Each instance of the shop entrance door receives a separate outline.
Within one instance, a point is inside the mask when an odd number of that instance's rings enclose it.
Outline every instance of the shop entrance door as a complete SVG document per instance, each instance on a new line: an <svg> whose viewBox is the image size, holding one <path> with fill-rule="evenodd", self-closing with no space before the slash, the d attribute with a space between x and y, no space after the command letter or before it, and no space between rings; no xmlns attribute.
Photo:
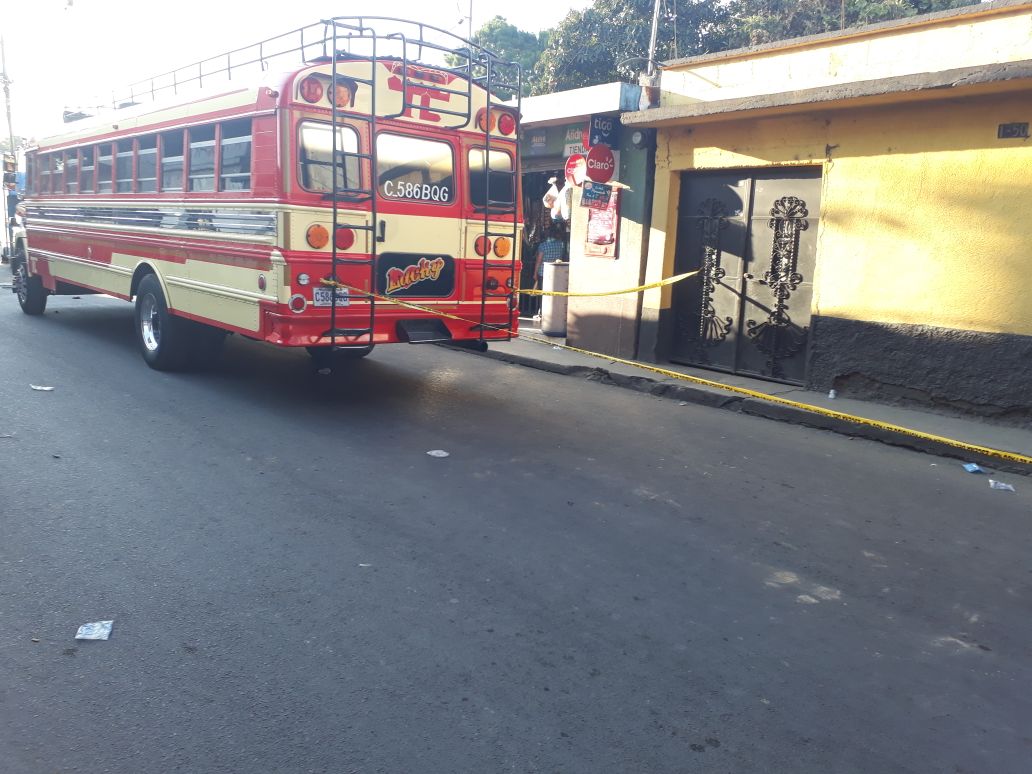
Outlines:
<svg viewBox="0 0 1032 774"><path fill-rule="evenodd" d="M674 330L671 361L799 384L805 382L821 180L821 168L802 167L761 170L682 174L675 265L675 274L699 269L699 274L675 285L673 296Z"/></svg>

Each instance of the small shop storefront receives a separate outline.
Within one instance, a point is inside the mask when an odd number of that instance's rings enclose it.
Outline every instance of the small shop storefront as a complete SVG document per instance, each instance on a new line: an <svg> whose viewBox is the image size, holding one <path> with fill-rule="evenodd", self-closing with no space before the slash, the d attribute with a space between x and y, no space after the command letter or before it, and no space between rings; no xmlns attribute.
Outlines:
<svg viewBox="0 0 1032 774"><path fill-rule="evenodd" d="M536 251L550 232L563 241L569 266L569 290L576 292L606 291L638 286L643 271L647 233L643 227L651 204L654 157L651 131L624 130L619 121L621 113L638 108L641 87L624 83L614 83L525 99L521 154L525 230L523 287L533 286ZM625 296L571 297L567 311L567 340L572 344L608 354L634 357L641 304L636 293ZM607 166L605 183L584 182L587 164ZM566 174L569 160L584 157L584 171ZM596 147L592 161L586 157Z"/></svg>

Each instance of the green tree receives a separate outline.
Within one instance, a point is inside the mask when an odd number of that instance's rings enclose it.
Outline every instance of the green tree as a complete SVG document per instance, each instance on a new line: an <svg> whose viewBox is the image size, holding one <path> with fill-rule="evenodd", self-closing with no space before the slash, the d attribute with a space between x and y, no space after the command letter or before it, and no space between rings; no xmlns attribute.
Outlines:
<svg viewBox="0 0 1032 774"><path fill-rule="evenodd" d="M539 78L538 65L548 39L548 32L534 33L520 30L501 16L496 16L482 26L473 36L473 42L489 50L506 62L515 62L520 65L522 72L524 96L532 94ZM464 62L464 56L447 56L448 63L453 66L461 66ZM509 74L504 69L500 69L497 74L504 78L509 78Z"/></svg>
<svg viewBox="0 0 1032 774"><path fill-rule="evenodd" d="M661 61L837 30L844 18L846 28L974 4L975 0L794 0L662 0L655 58ZM596 0L584 11L571 11L551 33L539 64L534 93L544 93L633 78L646 67L654 0Z"/></svg>
<svg viewBox="0 0 1032 774"><path fill-rule="evenodd" d="M624 79L632 79L647 66L647 61L654 4L653 0L595 0L592 6L582 11L571 11L552 32L541 62L541 78L538 85L539 93L575 88ZM726 4L709 0L666 0L661 7L655 58L659 61L726 49L728 12Z"/></svg>

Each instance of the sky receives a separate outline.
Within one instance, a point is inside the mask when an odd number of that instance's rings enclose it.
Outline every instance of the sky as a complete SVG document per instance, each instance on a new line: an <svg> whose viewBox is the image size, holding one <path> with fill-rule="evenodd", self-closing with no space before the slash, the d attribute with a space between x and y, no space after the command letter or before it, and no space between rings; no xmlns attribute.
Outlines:
<svg viewBox="0 0 1032 774"><path fill-rule="evenodd" d="M12 120L15 136L41 137L58 127L64 107L96 103L95 95L109 93L129 83L334 16L358 15L374 4L376 15L419 21L468 36L471 0L349 0L334 2L310 0L285 0L277 10L277 4L252 0L26 0L20 3L8 0L0 26L5 45L7 75L10 79ZM571 9L584 9L592 0L472 0L472 30L499 14L521 29L534 32L555 26ZM4 137L7 133L6 123L0 122Z"/></svg>

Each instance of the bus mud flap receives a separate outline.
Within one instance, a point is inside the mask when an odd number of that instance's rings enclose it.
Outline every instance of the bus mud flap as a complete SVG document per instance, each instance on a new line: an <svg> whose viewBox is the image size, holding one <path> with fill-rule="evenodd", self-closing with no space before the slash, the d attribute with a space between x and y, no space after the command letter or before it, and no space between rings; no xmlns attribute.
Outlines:
<svg viewBox="0 0 1032 774"><path fill-rule="evenodd" d="M452 341L452 335L442 321L438 319L415 319L411 320L402 320L397 322L397 332L400 339L413 344L424 343L447 342Z"/></svg>

